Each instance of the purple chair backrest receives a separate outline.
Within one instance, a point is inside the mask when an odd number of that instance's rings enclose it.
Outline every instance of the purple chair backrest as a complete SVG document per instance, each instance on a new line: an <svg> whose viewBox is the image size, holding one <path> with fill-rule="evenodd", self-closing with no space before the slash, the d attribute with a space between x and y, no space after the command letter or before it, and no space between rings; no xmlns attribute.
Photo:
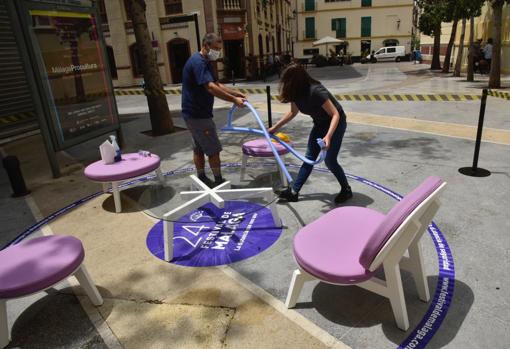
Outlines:
<svg viewBox="0 0 510 349"><path fill-rule="evenodd" d="M368 269L379 252L392 235L404 221L413 211L443 183L442 179L436 176L430 176L423 183L407 195L392 208L378 227L368 242L361 254L359 261L362 266Z"/></svg>

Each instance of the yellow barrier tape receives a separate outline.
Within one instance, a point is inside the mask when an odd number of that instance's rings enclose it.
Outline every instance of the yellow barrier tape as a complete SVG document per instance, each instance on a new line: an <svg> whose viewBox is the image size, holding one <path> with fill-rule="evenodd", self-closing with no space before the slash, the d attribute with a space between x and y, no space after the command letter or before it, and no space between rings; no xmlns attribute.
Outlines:
<svg viewBox="0 0 510 349"><path fill-rule="evenodd" d="M464 101L471 101L480 100L480 95L464 94L394 94L390 95L386 94L335 94L334 96L340 101L357 101L361 102L370 101L374 102L379 101L408 102L414 102L431 101L435 102ZM178 95L182 94L181 88L173 88L175 89L155 90L156 91L139 89L119 89L115 91L115 94L120 96L127 95L170 95ZM265 94L267 90L260 88L235 88L235 90L248 94ZM491 91L497 96L504 95L506 96L501 98L506 98L510 99L510 94L495 91ZM276 95L272 95L271 99L276 100Z"/></svg>
<svg viewBox="0 0 510 349"><path fill-rule="evenodd" d="M501 98L505 99L510 100L510 92L504 92L500 91L488 90L487 93L490 96Z"/></svg>

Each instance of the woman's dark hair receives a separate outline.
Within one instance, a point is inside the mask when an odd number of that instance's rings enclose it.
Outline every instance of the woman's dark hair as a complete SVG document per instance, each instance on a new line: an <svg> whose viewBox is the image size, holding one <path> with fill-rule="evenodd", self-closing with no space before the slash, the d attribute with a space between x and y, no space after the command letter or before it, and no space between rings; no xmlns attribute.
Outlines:
<svg viewBox="0 0 510 349"><path fill-rule="evenodd" d="M284 103L293 102L297 100L306 94L312 84L319 83L319 82L311 77L303 67L303 66L299 64L293 63L288 66L284 71L281 78L279 88L279 97L280 101Z"/></svg>

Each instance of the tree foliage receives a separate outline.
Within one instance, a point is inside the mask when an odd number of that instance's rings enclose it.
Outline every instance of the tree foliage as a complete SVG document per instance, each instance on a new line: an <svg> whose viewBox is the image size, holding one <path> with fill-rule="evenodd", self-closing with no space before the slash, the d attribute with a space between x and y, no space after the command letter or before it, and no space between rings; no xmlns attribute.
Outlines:
<svg viewBox="0 0 510 349"><path fill-rule="evenodd" d="M430 36L434 36L441 33L436 33L439 25L440 30L440 24L445 17L447 6L446 7L447 2L439 0L418 0L417 3L421 11L419 22L419 30L423 33Z"/></svg>
<svg viewBox="0 0 510 349"><path fill-rule="evenodd" d="M471 17L476 17L481 15L481 11L482 7L486 0L448 0L446 2L444 15L443 22L450 22L456 19L460 20L464 18L468 19Z"/></svg>

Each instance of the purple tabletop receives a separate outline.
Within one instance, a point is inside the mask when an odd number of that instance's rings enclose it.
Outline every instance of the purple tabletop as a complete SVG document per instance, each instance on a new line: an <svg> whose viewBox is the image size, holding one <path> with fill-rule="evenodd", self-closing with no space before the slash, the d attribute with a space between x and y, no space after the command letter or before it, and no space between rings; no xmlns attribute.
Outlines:
<svg viewBox="0 0 510 349"><path fill-rule="evenodd" d="M146 157L141 156L137 153L128 153L126 154L122 154L122 159L120 162L116 162L112 164L106 164L101 160L95 162L86 167L84 173L86 177L92 180L102 182L108 182L125 180L146 174L159 168L160 164L160 160L159 156L152 154Z"/></svg>

